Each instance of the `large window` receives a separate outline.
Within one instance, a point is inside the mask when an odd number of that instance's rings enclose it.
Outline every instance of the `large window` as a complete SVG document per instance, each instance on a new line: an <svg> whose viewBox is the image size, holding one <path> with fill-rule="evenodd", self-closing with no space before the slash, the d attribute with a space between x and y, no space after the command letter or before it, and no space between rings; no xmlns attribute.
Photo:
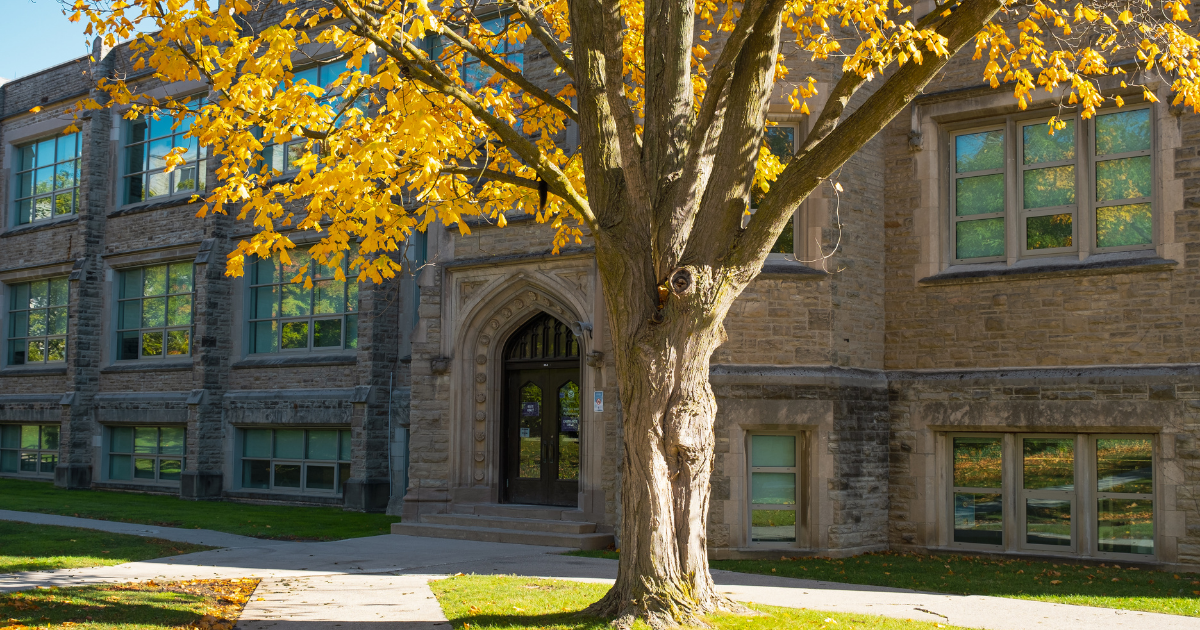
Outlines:
<svg viewBox="0 0 1200 630"><path fill-rule="evenodd" d="M509 42L508 33L512 22L507 14L481 21L481 38L480 45L497 58L507 62L515 67L518 72L523 69L523 44ZM492 68L471 55L465 55L462 66L462 76L468 90L473 93L485 87L495 73Z"/></svg>
<svg viewBox="0 0 1200 630"><path fill-rule="evenodd" d="M16 204L15 223L20 225L75 213L78 207L78 187L80 159L80 134L76 132L46 139L17 147Z"/></svg>
<svg viewBox="0 0 1200 630"><path fill-rule="evenodd" d="M351 437L348 429L243 429L242 436L241 484L244 489L279 490L291 492L341 493L343 485L350 475Z"/></svg>
<svg viewBox="0 0 1200 630"><path fill-rule="evenodd" d="M1066 553L1104 557L1112 554L1148 557L1154 554L1153 444L1150 437L1114 435L1042 435L952 436L952 543L986 548ZM1003 505L1013 504L1015 513L1011 520L1004 512ZM1015 488L1003 483L1004 479L1013 479Z"/></svg>
<svg viewBox="0 0 1200 630"><path fill-rule="evenodd" d="M1011 117L988 126L963 130L952 134L952 168L950 206L953 223L951 239L955 260L966 262L982 262L1041 255L1083 251L1096 253L1153 247L1152 190L1154 180L1152 150L1153 127L1150 107L1101 113L1088 121L1074 116L1062 117L1061 128L1051 130L1048 118L1020 119Z"/></svg>
<svg viewBox="0 0 1200 630"><path fill-rule="evenodd" d="M200 146L196 137L184 137L194 122L194 116L188 116L177 125L174 117L161 113L158 118L140 117L128 123L124 153L124 168L123 189L124 203L130 204L161 197L204 191L206 185L205 148ZM165 172L167 154L177 147L185 149L182 155L185 162L169 173ZM187 107L195 112L202 104L204 99L195 99Z"/></svg>
<svg viewBox="0 0 1200 630"><path fill-rule="evenodd" d="M193 264L189 261L123 271L120 272L118 296L118 359L123 360L162 358L172 356L185 356L190 353L193 317Z"/></svg>
<svg viewBox="0 0 1200 630"><path fill-rule="evenodd" d="M367 71L367 62L365 57L361 68L356 68L350 65L352 57L348 56L336 61L314 65L293 73L293 84L304 82L310 85L319 86L328 92L322 95L319 100L328 103L335 112L342 106L342 88L331 88L342 73L356 70ZM297 172L300 168L296 162L305 155L309 140L305 138L294 138L286 141L265 143L261 153L264 164L270 168L274 175L278 175ZM360 99L360 103L365 105L365 100Z"/></svg>
<svg viewBox="0 0 1200 630"><path fill-rule="evenodd" d="M8 344L8 365L15 365L60 362L66 361L67 345L68 299L68 282L66 277L12 285L10 289Z"/></svg>
<svg viewBox="0 0 1200 630"><path fill-rule="evenodd" d="M800 471L796 435L776 435L756 434L749 437L751 541L755 543L795 543L797 539Z"/></svg>
<svg viewBox="0 0 1200 630"><path fill-rule="evenodd" d="M159 482L179 482L184 467L185 431L184 427L170 427L139 426L135 427L113 427L109 429L108 452L108 479L115 481Z"/></svg>
<svg viewBox="0 0 1200 630"><path fill-rule="evenodd" d="M336 280L335 268L318 264L304 251L292 251L290 263L283 263L278 256L267 259L259 259L250 267L250 353L268 353L284 351L337 350L357 348L357 318L358 286L356 281ZM301 282L292 283L292 279L306 272L312 274L311 289ZM345 277L347 269L348 254L343 256L341 267Z"/></svg>
<svg viewBox="0 0 1200 630"><path fill-rule="evenodd" d="M763 137L763 142L766 147L781 163L786 165L794 156L798 148L800 130L798 123L779 122L770 124L764 128ZM795 254L794 236L794 225L789 225L779 236L771 249L771 253L782 254ZM751 189L751 214L756 211L759 201L767 192L760 187L756 186Z"/></svg>
<svg viewBox="0 0 1200 630"><path fill-rule="evenodd" d="M33 476L52 477L58 460L59 436L60 427L56 425L11 425L0 425L0 473L13 473Z"/></svg>

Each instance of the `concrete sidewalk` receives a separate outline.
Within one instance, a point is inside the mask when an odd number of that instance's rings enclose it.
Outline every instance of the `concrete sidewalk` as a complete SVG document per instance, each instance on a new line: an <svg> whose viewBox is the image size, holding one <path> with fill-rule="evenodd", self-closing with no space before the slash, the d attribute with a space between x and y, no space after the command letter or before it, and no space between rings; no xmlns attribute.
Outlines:
<svg viewBox="0 0 1200 630"><path fill-rule="evenodd" d="M135 535L216 547L242 547L275 544L281 541L273 541L204 529L187 529L146 525L27 512L4 510L0 510L0 520L15 521L36 524L85 528L121 534Z"/></svg>
<svg viewBox="0 0 1200 630"><path fill-rule="evenodd" d="M562 555L560 548L388 535L329 542L306 543L252 540L250 545L107 567L0 575L0 592L44 586L65 586L150 579L162 580L249 577L264 578L238 625L244 630L346 630L368 630L364 625L383 623L398 630L447 630L445 619L427 584L429 580L456 574L511 574L610 583L616 577L616 561ZM1096 627L1108 630L1200 630L1200 618L1057 604L1016 599L917 592L906 589L844 584L713 570L713 576L723 592L738 600L771 605L929 621L990 630L1069 630ZM109 531L113 523L32 514L55 525L88 526ZM172 529L131 526L160 531Z"/></svg>

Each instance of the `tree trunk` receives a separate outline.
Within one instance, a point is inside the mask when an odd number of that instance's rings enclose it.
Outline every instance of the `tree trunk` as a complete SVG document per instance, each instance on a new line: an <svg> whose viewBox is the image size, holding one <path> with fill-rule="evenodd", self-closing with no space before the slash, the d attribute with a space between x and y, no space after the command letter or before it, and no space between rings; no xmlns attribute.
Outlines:
<svg viewBox="0 0 1200 630"><path fill-rule="evenodd" d="M628 627L636 617L645 619L654 629L684 624L703 624L699 616L719 610L736 611L746 610L717 592L708 569L706 530L714 454L714 424L717 406L709 381L709 358L725 339L723 318L738 290L730 290L728 277L712 283L712 275L689 268L673 272L670 291L647 311L638 307L640 292L632 290L626 274L606 274L605 281L622 407L623 443L619 573L614 587L587 612L615 619L617 627ZM649 286L657 298L659 289L650 281ZM702 283L692 279L702 274Z"/></svg>

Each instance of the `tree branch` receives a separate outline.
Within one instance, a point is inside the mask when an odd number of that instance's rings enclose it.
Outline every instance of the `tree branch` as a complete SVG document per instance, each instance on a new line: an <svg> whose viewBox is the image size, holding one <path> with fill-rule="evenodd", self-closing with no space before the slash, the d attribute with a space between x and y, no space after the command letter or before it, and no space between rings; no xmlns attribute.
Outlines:
<svg viewBox="0 0 1200 630"><path fill-rule="evenodd" d="M482 177L515 185L530 189L537 190L539 186L539 182L508 173L491 169L459 165L457 166L448 166L444 167L440 170L440 174Z"/></svg>
<svg viewBox="0 0 1200 630"><path fill-rule="evenodd" d="M573 81L576 77L574 60L563 49L552 33L541 23L531 6L524 0L516 0L513 4L521 15L522 19L530 29L535 38L542 44L555 62Z"/></svg>

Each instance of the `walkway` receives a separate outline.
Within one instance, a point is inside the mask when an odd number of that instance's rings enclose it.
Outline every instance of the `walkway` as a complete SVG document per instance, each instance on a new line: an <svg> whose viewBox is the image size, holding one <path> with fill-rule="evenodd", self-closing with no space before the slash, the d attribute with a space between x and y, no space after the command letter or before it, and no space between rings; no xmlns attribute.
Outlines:
<svg viewBox="0 0 1200 630"><path fill-rule="evenodd" d="M242 577L259 577L263 580L238 624L239 630L371 630L365 624L385 623L398 630L448 630L448 625L426 582L455 573L512 574L611 583L616 573L616 561L559 555L562 550L557 548L388 535L320 543L264 541L214 532L131 525L74 518L0 511L0 520L18 514L26 521L115 531L116 526L140 529L143 535L195 542L229 536L234 547L117 566L0 575L0 592L44 586L62 586L147 579L163 580ZM1200 630L1200 619L1196 618L991 597L951 595L719 571L712 572L722 591L739 600L772 605L930 621L991 630L1069 630L1100 626L1108 630ZM184 534L200 538L173 538Z"/></svg>

